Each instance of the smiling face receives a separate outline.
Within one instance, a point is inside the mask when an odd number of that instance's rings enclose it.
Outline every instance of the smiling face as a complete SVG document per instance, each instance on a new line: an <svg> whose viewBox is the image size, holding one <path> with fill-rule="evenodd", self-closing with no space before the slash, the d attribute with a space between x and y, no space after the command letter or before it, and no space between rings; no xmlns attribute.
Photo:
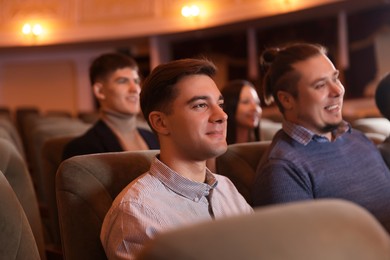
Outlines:
<svg viewBox="0 0 390 260"><path fill-rule="evenodd" d="M139 75L137 71L131 68L123 68L115 71L111 74L104 80L100 82L96 82L94 85L94 92L100 103L101 109L105 111L117 113L127 115L137 115L140 111L139 95L141 90L140 83L140 79Z"/></svg>
<svg viewBox="0 0 390 260"><path fill-rule="evenodd" d="M328 134L342 122L342 112L343 98L345 90L339 79L339 73L331 62L324 54L320 54L303 61L293 64L293 68L300 74L300 78L297 84L298 95L296 99L289 95L285 95L281 92L279 95L283 105L286 109L285 114L286 119L296 124L301 125L317 134L323 135Z"/></svg>
<svg viewBox="0 0 390 260"><path fill-rule="evenodd" d="M236 121L237 127L252 129L258 126L260 119L262 110L260 106L260 100L256 91L253 87L248 86L244 86L241 90L237 108L235 117Z"/></svg>
<svg viewBox="0 0 390 260"><path fill-rule="evenodd" d="M193 75L182 78L176 85L178 95L172 104L170 113L164 115L166 127L166 135L169 141L161 145L169 145L169 150L177 156L187 160L202 161L220 155L225 152L227 148L226 137L227 116L223 110L223 99L221 94L214 81L209 77L205 75Z"/></svg>

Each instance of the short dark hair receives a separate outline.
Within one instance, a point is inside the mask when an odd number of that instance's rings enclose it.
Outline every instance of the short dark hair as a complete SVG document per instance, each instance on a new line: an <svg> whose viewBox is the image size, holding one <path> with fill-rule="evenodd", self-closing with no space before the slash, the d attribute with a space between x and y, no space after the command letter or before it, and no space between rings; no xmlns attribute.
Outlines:
<svg viewBox="0 0 390 260"><path fill-rule="evenodd" d="M180 59L157 66L145 80L142 85L140 96L141 109L145 118L150 126L149 115L152 111L161 111L168 114L171 112L171 105L179 93L179 90L175 87L177 82L185 76L196 75L206 75L212 78L216 75L216 67L212 62L206 59Z"/></svg>
<svg viewBox="0 0 390 260"><path fill-rule="evenodd" d="M89 71L90 82L92 86L98 81L105 80L110 74L114 72L118 69L126 68L128 67L138 71L138 66L135 60L129 56L119 53L112 52L114 53L106 53L101 55L94 60L91 65Z"/></svg>
<svg viewBox="0 0 390 260"><path fill-rule="evenodd" d="M228 115L227 124L227 143L230 144L236 143L236 129L237 125L236 120L236 114L241 92L241 91L244 86L249 86L256 90L255 86L250 82L246 80L241 79L237 79L229 82L222 88L221 93L224 99L224 112ZM260 141L259 132L259 127L256 127L254 131L256 141Z"/></svg>
<svg viewBox="0 0 390 260"><path fill-rule="evenodd" d="M319 44L303 43L293 43L280 47L274 47L265 50L260 58L260 65L263 77L262 82L262 86L264 101L268 105L275 101L282 113L284 112L283 108L277 97L278 91L285 91L297 98L297 84L301 76L294 69L292 65L298 62L306 60L314 56L322 54L326 55L327 51L325 47Z"/></svg>
<svg viewBox="0 0 390 260"><path fill-rule="evenodd" d="M386 118L390 120L390 107L389 103L390 97L390 73L389 73L381 79L377 87L375 94L375 101L378 108L381 114Z"/></svg>

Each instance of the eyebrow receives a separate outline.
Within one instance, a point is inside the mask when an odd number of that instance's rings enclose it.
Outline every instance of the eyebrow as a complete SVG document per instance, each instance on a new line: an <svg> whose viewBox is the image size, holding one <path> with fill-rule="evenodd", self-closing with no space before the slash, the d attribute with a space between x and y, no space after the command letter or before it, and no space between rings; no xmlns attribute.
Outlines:
<svg viewBox="0 0 390 260"><path fill-rule="evenodd" d="M321 81L326 80L327 77L320 77L322 78L315 79L310 85L314 86L317 82ZM333 71L332 76L336 76L339 75L340 71L336 69L336 70Z"/></svg>
<svg viewBox="0 0 390 260"><path fill-rule="evenodd" d="M187 104L190 104L198 100L209 100L210 98L210 96L196 96L192 97L189 101L188 99ZM218 99L218 101L222 101L221 100L223 101L224 99L222 95L220 95Z"/></svg>

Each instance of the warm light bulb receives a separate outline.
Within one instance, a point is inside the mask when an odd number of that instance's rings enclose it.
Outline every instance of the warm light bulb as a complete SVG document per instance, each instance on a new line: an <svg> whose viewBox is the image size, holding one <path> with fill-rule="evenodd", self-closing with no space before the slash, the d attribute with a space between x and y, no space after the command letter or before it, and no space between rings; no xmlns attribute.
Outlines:
<svg viewBox="0 0 390 260"><path fill-rule="evenodd" d="M23 34L24 34L26 35L31 33L31 25L27 23L25 24L24 25L22 29Z"/></svg>
<svg viewBox="0 0 390 260"><path fill-rule="evenodd" d="M42 26L39 24L35 24L32 29L32 31L33 35L38 36L42 34L43 30Z"/></svg>
<svg viewBox="0 0 390 260"><path fill-rule="evenodd" d="M183 7L181 12L184 17L194 17L199 15L200 14L200 10L198 6L194 5L190 6L185 6Z"/></svg>
<svg viewBox="0 0 390 260"><path fill-rule="evenodd" d="M195 5L192 5L191 8L191 15L194 16L198 16L200 12L199 7Z"/></svg>
<svg viewBox="0 0 390 260"><path fill-rule="evenodd" d="M189 17L190 15L190 8L187 6L185 6L183 7L181 12L184 17Z"/></svg>

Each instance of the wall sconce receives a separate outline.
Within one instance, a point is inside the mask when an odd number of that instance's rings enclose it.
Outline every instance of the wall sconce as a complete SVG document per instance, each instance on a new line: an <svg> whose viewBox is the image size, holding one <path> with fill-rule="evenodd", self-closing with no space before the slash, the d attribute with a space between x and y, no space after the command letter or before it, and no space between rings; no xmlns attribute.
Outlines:
<svg viewBox="0 0 390 260"><path fill-rule="evenodd" d="M184 6L181 11L182 16L187 17L195 17L199 16L200 12L200 10L198 6L196 5L192 5L190 6Z"/></svg>
<svg viewBox="0 0 390 260"><path fill-rule="evenodd" d="M32 35L36 37L41 36L43 32L43 29L41 25L39 24L34 24L32 27L29 23L25 23L27 24L24 24L22 30L23 34L28 35Z"/></svg>

